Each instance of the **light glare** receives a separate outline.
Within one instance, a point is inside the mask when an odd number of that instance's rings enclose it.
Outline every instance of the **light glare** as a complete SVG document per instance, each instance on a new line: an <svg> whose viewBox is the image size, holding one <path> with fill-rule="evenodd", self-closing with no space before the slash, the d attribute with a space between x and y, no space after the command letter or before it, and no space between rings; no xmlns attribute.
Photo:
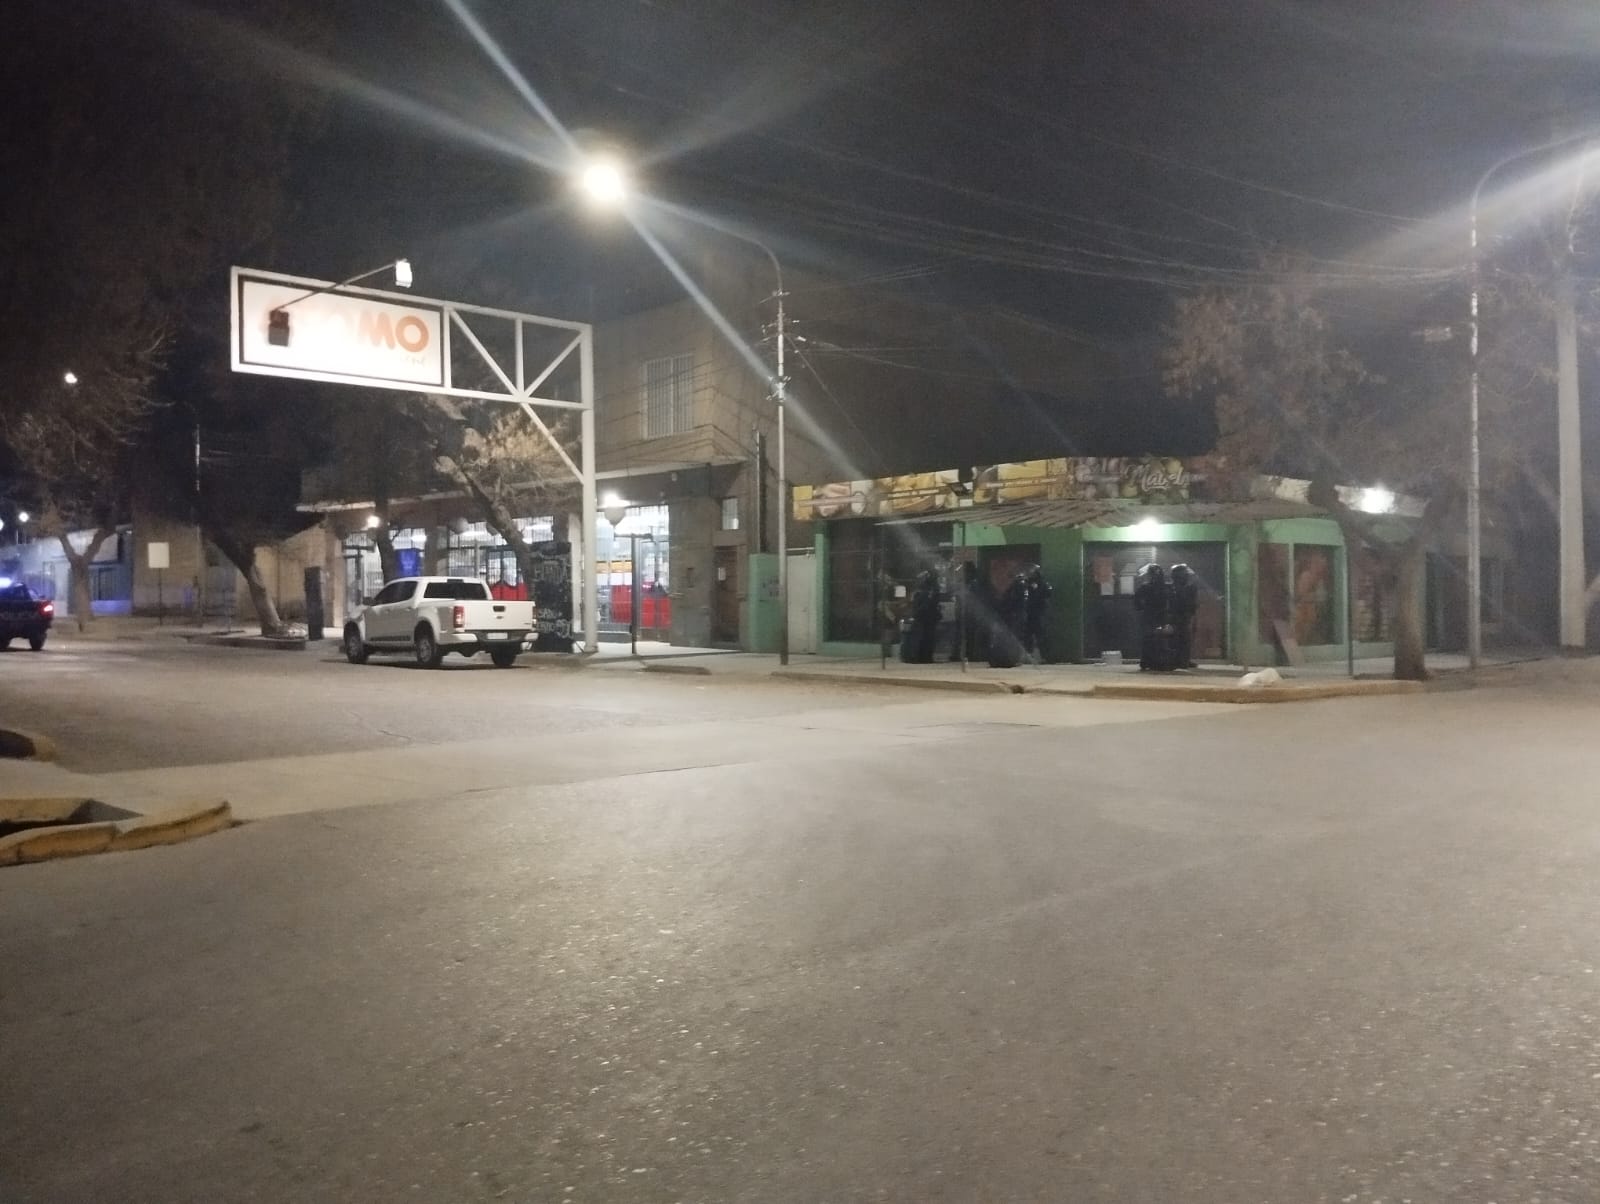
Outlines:
<svg viewBox="0 0 1600 1204"><path fill-rule="evenodd" d="M628 194L628 184L626 176L621 167L615 160L604 158L592 160L584 167L580 175L580 187L592 202L609 207L615 207L621 204Z"/></svg>
<svg viewBox="0 0 1600 1204"><path fill-rule="evenodd" d="M1393 511L1396 499L1393 492L1381 486L1375 486L1362 489L1358 502L1358 508L1367 514L1387 514Z"/></svg>

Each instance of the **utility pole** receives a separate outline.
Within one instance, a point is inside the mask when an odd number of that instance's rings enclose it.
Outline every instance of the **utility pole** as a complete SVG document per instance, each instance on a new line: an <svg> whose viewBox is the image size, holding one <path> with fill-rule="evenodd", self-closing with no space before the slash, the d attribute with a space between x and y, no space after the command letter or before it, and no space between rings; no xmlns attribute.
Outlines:
<svg viewBox="0 0 1600 1204"><path fill-rule="evenodd" d="M1563 646L1584 647L1584 574L1575 319L1566 275L1571 258L1564 255L1562 300L1558 308L1558 417L1560 482L1560 638ZM1470 666L1478 667L1481 654L1482 583L1481 578L1480 303L1482 269L1479 245L1479 215L1482 192L1491 178L1503 168L1525 158L1600 138L1600 130L1563 135L1508 153L1491 164L1478 178L1469 201L1469 244L1471 280L1469 339L1469 467L1467 487L1467 515L1468 649Z"/></svg>
<svg viewBox="0 0 1600 1204"><path fill-rule="evenodd" d="M782 609L779 626L779 664L786 667L789 662L789 628L787 574L787 516L790 508L786 472L786 391L785 346L786 341L784 292L780 268L777 283L777 324L776 328L777 350L776 404L777 412L777 476L779 508L776 514L779 604Z"/></svg>
<svg viewBox="0 0 1600 1204"><path fill-rule="evenodd" d="M195 501L194 513L197 561L195 597L198 625L203 627L205 622L205 602L208 573L205 552L205 541L202 519L202 456L201 427L197 413L195 425L194 446L194 479Z"/></svg>
<svg viewBox="0 0 1600 1204"><path fill-rule="evenodd" d="M1558 419L1559 554L1560 644L1565 651L1582 651L1586 646L1586 567L1585 563L1576 306L1573 283L1567 264L1563 265L1557 284Z"/></svg>

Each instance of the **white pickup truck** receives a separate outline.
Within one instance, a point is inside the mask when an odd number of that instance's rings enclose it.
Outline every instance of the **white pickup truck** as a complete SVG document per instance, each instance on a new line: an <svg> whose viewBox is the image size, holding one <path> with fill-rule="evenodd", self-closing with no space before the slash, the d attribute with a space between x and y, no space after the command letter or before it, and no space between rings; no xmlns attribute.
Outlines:
<svg viewBox="0 0 1600 1204"><path fill-rule="evenodd" d="M534 627L534 603L527 601L496 601L487 584L478 579L450 577L411 577L389 581L371 603L361 609L344 626L344 653L351 664L363 664L373 652L410 652L419 668L437 668L447 652L467 656L486 651L497 668L511 668Z"/></svg>

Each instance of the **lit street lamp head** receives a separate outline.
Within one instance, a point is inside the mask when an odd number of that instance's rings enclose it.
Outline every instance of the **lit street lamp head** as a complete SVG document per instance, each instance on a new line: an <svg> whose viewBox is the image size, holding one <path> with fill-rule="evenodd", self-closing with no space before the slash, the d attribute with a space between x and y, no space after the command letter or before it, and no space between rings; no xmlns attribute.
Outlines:
<svg viewBox="0 0 1600 1204"><path fill-rule="evenodd" d="M76 385L79 379L75 373L70 370L64 373L63 378L64 383L70 386Z"/></svg>
<svg viewBox="0 0 1600 1204"><path fill-rule="evenodd" d="M582 169L578 178L579 185L589 200L598 205L615 209L625 201L630 191L627 176L620 163L614 159L606 157L590 160Z"/></svg>

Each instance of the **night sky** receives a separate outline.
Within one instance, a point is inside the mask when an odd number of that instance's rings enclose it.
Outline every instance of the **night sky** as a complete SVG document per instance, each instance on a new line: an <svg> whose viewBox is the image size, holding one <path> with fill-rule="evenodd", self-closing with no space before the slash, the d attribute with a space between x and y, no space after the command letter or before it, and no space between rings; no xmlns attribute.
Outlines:
<svg viewBox="0 0 1600 1204"><path fill-rule="evenodd" d="M643 184L656 195L759 234L793 264L853 277L899 272L905 287L958 304L996 304L1128 353L1150 371L1120 389L1157 391L1153 352L1175 291L1228 281L1264 247L1287 246L1317 254L1358 288L1399 268L1457 267L1465 259L1462 202L1478 172L1503 152L1600 117L1600 6L1585 3L1086 0L1071 3L794 0L474 0L466 8L546 105L586 144L616 143L638 159ZM196 73L314 98L319 125L295 146L287 209L265 267L327 277L407 254L418 266L420 292L590 314L617 312L680 294L626 225L585 214L560 170L571 156L445 0L281 0L247 5L151 3L147 20ZM708 235L662 217L662 238L680 248Z"/></svg>
<svg viewBox="0 0 1600 1204"><path fill-rule="evenodd" d="M1209 281L1261 245L1290 245L1362 263L1377 249L1403 264L1420 218L1460 219L1459 206L1479 170L1506 149L1547 137L1554 121L1600 111L1600 8L1591 5L1469 2L1301 4L1270 0L968 4L721 3L714 0L477 3L472 10L542 98L572 130L619 142L645 161L648 188L759 232L797 260L846 272L912 265L929 268L952 295L979 295L1105 334L1137 334L1172 285ZM626 280L633 239L587 219L551 172L436 130L340 83L369 83L551 162L561 146L443 4L349 5L332 48L327 139L308 150L298 194L309 259L352 235L349 207L379 212L444 262L523 262L554 277L618 269ZM418 179L433 163L448 164L443 178Z"/></svg>

